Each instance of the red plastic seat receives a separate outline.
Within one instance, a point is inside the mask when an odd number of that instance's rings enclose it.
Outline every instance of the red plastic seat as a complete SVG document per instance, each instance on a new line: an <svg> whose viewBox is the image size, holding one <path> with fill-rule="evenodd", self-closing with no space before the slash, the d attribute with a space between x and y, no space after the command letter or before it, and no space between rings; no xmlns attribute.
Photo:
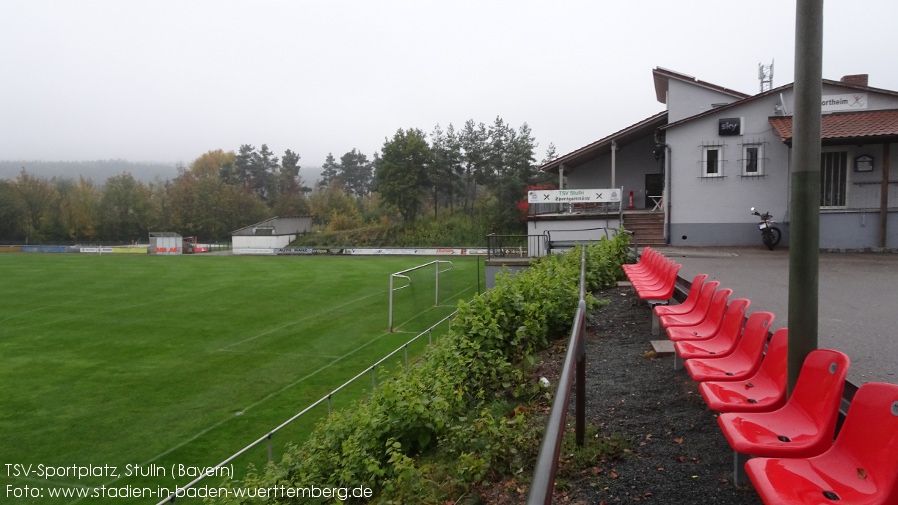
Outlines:
<svg viewBox="0 0 898 505"><path fill-rule="evenodd" d="M660 254L650 247L645 247L639 261L634 264L626 264L622 265L624 272L629 275L631 273L639 273L645 271L648 267L647 265Z"/></svg>
<svg viewBox="0 0 898 505"><path fill-rule="evenodd" d="M767 412L721 413L717 421L732 448L739 453L765 457L805 458L820 455L832 446L846 376L850 362L848 356L841 352L829 349L818 349L809 353L803 364L797 381L791 396L782 408Z"/></svg>
<svg viewBox="0 0 898 505"><path fill-rule="evenodd" d="M684 313L659 315L659 322L662 327L685 326L693 326L700 323L704 320L708 313L714 293L719 285L718 281L708 281L702 288L698 299L693 310ZM671 306L659 306L655 309L667 307Z"/></svg>
<svg viewBox="0 0 898 505"><path fill-rule="evenodd" d="M726 288L718 290L713 294L711 303L706 316L700 323L692 326L676 326L665 328L668 338L673 341L703 339L707 339L713 337L719 330L723 320L727 307L727 303L732 293L732 289Z"/></svg>
<svg viewBox="0 0 898 505"><path fill-rule="evenodd" d="M662 255L652 250L645 251L639 263L631 265L623 265L622 267L627 277L631 282L643 280L645 277L654 275L659 265L668 260Z"/></svg>
<svg viewBox="0 0 898 505"><path fill-rule="evenodd" d="M898 409L898 385L872 382L860 386L852 401L843 425L833 445L821 455L808 458L787 459L773 458L757 458L749 460L744 468L764 503L770 505L820 504L887 505L898 504Z"/></svg>
<svg viewBox="0 0 898 505"><path fill-rule="evenodd" d="M681 266L680 264L675 264L671 262L662 272L660 278L660 282L650 287L634 286L639 297L644 300L668 300L673 297L674 290L675 290L678 273Z"/></svg>
<svg viewBox="0 0 898 505"><path fill-rule="evenodd" d="M628 275L628 280L633 284L635 288L648 288L659 287L663 282L666 269L675 262L666 258L661 257L653 263L651 270L645 273L635 274Z"/></svg>
<svg viewBox="0 0 898 505"><path fill-rule="evenodd" d="M719 332L714 336L708 339L679 341L674 343L675 352L683 360L698 358L720 358L733 354L742 336L748 332L762 331L766 334L774 317L771 312L760 312L752 314L746 322L745 312L750 303L748 299L737 299L730 302Z"/></svg>
<svg viewBox="0 0 898 505"><path fill-rule="evenodd" d="M703 294L705 284L715 283L714 287L708 295L708 302L710 302L710 298L719 283L716 281L710 281L706 283L707 274L697 274L693 280L686 298L681 304L675 305L658 305L654 307L654 311L657 316L670 315L681 315L691 312L697 308L700 296Z"/></svg>
<svg viewBox="0 0 898 505"><path fill-rule="evenodd" d="M723 357L686 359L684 366L692 379L700 382L712 380L716 381L741 380L753 375L759 369L769 328L765 326L762 330L743 333L736 347L731 354Z"/></svg>
<svg viewBox="0 0 898 505"><path fill-rule="evenodd" d="M788 344L788 330L783 328L776 331L770 340L758 372L747 379L735 381L707 381L699 384L699 391L710 409L719 412L759 412L775 410L783 406L786 401L786 391Z"/></svg>

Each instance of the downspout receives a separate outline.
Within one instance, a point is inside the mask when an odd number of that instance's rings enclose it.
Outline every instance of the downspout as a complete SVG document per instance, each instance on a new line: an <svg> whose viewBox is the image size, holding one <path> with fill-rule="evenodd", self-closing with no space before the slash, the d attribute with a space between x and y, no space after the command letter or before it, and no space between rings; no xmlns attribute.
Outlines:
<svg viewBox="0 0 898 505"><path fill-rule="evenodd" d="M656 146L662 146L664 151L663 169L664 175L664 183L662 193L662 206L664 215L663 230L663 236L664 240L667 245L671 245L670 234L670 229L671 225L670 220L671 201L670 197L671 177L671 161L672 151L670 145L661 141L660 129L656 129L653 136Z"/></svg>
<svg viewBox="0 0 898 505"><path fill-rule="evenodd" d="M666 143L663 144L665 151L665 172L664 176L665 182L662 194L664 213L664 237L665 243L669 245L671 244L670 235L670 230L671 224L670 220L671 202L670 194L671 182L671 161L672 151L670 145Z"/></svg>
<svg viewBox="0 0 898 505"><path fill-rule="evenodd" d="M614 188L616 187L616 152L618 149L616 140L612 140L611 145L611 183L609 187Z"/></svg>
<svg viewBox="0 0 898 505"><path fill-rule="evenodd" d="M559 165L559 178L558 189L564 189L564 167L563 163ZM563 204L558 203L556 207L556 211L560 213L563 209Z"/></svg>

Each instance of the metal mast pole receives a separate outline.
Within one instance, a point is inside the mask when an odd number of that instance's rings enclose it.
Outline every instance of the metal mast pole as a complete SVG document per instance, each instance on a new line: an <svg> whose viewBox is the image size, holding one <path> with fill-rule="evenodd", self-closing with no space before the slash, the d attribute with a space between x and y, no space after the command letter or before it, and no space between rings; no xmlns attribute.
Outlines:
<svg viewBox="0 0 898 505"><path fill-rule="evenodd" d="M793 123L791 213L792 218L789 259L789 297L788 320L789 332L787 393L791 394L806 356L818 347L819 235L821 121L823 0L797 0L796 11L794 109Z"/></svg>

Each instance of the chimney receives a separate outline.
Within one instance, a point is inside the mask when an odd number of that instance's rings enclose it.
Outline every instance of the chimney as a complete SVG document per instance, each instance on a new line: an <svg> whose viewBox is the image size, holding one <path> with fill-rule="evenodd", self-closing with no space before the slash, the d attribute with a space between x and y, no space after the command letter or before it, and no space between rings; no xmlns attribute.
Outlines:
<svg viewBox="0 0 898 505"><path fill-rule="evenodd" d="M853 75L846 75L841 78L841 82L851 85L868 87L868 74L855 74Z"/></svg>

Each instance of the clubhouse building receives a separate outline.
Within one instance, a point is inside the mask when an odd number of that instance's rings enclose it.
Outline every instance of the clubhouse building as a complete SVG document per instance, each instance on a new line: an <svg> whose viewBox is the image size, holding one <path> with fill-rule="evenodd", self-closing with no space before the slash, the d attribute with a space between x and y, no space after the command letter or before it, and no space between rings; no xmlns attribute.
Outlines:
<svg viewBox="0 0 898 505"><path fill-rule="evenodd" d="M528 220L529 234L595 229L622 225L633 232L638 245L708 246L761 246L756 220L749 208L771 213L783 232L783 245L789 244L793 84L749 95L663 68L653 69L655 96L667 109L543 165L540 170L558 175L560 189L620 188L623 198L619 206L532 206ZM820 233L821 249L852 250L898 249L898 147L898 91L869 87L867 74L822 81Z"/></svg>

